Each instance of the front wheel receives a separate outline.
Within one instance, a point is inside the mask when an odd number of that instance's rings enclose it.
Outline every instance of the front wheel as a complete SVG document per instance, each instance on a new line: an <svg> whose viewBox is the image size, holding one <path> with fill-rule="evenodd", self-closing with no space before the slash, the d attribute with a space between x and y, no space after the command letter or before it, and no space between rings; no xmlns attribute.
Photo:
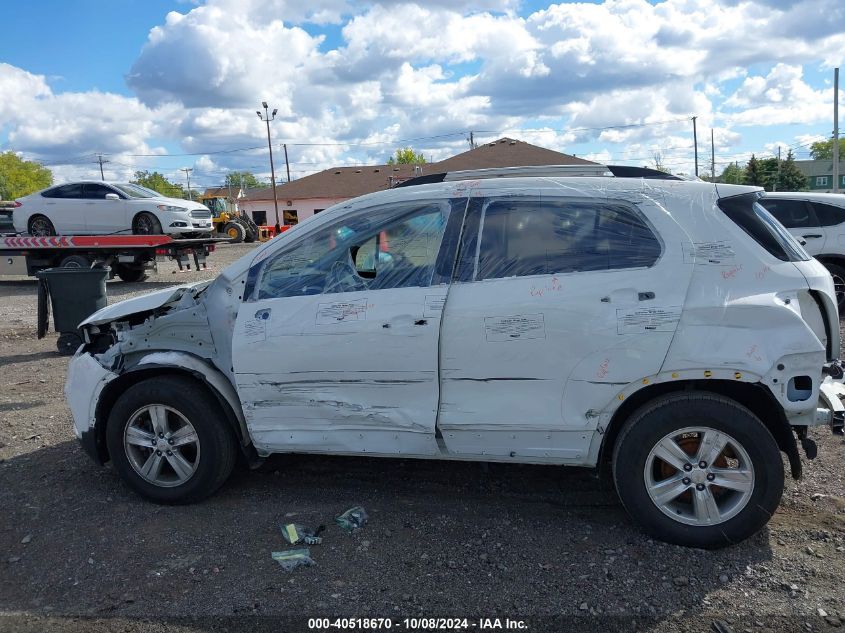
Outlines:
<svg viewBox="0 0 845 633"><path fill-rule="evenodd" d="M713 549L739 542L753 535L765 526L775 511L781 499L784 483L783 463L777 444L769 431L751 411L732 400L712 393L686 392L661 397L634 413L619 435L613 454L614 479L620 499L631 516L651 535L661 540L684 546Z"/></svg>
<svg viewBox="0 0 845 633"><path fill-rule="evenodd" d="M246 233L244 227L240 224L236 222L230 222L224 226L224 234L231 239L233 243L240 243L244 241Z"/></svg>
<svg viewBox="0 0 845 633"><path fill-rule="evenodd" d="M110 457L122 478L139 494L157 503L178 504L198 501L214 493L230 475L236 459L236 445L234 435L216 399L192 379L173 375L144 380L132 386L119 397L107 419L106 438Z"/></svg>
<svg viewBox="0 0 845 633"><path fill-rule="evenodd" d="M825 266L831 274L834 284L835 294L840 313L845 309L845 268L836 264L826 263Z"/></svg>
<svg viewBox="0 0 845 633"><path fill-rule="evenodd" d="M134 218L132 228L133 234L140 235L161 235L163 232L161 224L157 217L151 213L147 212L141 212Z"/></svg>

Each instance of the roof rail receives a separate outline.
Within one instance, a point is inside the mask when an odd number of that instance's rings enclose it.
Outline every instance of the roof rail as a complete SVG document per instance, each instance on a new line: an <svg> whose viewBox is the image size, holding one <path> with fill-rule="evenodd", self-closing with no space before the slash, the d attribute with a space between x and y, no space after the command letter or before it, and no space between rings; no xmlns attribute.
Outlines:
<svg viewBox="0 0 845 633"><path fill-rule="evenodd" d="M453 171L445 174L444 181L455 181L473 179L485 179L509 177L564 177L587 176L613 176L612 172L604 165L596 164L588 165L545 165L479 169L473 170Z"/></svg>

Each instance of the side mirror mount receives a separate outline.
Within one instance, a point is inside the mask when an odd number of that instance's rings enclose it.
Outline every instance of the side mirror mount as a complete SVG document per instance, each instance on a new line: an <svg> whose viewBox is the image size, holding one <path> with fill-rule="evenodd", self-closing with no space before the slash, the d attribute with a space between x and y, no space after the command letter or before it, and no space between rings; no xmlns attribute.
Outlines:
<svg viewBox="0 0 845 633"><path fill-rule="evenodd" d="M108 193L104 196L106 200L119 200L120 198L117 194L113 193Z"/></svg>

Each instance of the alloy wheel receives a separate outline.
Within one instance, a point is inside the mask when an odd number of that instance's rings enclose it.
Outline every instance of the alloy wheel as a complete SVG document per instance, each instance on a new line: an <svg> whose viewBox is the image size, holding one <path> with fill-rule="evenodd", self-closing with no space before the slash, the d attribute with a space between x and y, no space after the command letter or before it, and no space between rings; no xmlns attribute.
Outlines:
<svg viewBox="0 0 845 633"><path fill-rule="evenodd" d="M130 465L141 478L154 485L164 487L174 487L186 483L196 472L200 458L200 448L199 439L194 427L186 417L173 408L159 404L153 404L141 408L131 415L124 429L124 449Z"/></svg>

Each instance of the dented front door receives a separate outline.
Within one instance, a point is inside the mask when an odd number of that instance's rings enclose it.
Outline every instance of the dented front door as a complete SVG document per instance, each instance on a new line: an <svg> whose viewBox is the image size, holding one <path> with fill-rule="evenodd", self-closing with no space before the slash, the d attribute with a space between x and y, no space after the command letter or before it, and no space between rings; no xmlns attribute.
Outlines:
<svg viewBox="0 0 845 633"><path fill-rule="evenodd" d="M243 303L235 327L233 354L237 385L252 439L259 452L330 452L334 453L431 454L437 450L434 435L438 398L438 345L441 311L446 298L451 264L443 238L455 201L422 201L364 210L315 231L295 247L256 265L252 297Z"/></svg>

